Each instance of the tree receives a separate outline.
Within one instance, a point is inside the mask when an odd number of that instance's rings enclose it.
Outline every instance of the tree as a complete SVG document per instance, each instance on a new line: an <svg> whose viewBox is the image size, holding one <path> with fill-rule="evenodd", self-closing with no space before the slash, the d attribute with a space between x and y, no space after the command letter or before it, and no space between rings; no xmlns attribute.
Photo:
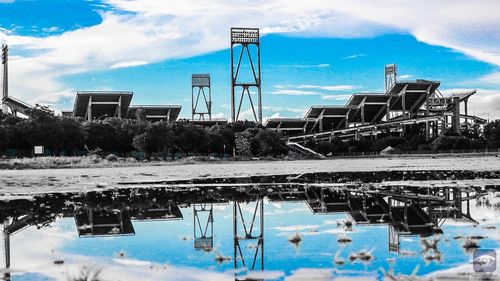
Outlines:
<svg viewBox="0 0 500 281"><path fill-rule="evenodd" d="M143 134L138 135L134 137L133 142L133 146L137 149L146 153L146 158L150 158L152 153L162 153L165 158L167 153L173 146L173 141L172 130L170 126L162 121L160 122L153 123L148 126Z"/></svg>
<svg viewBox="0 0 500 281"><path fill-rule="evenodd" d="M491 122L490 122L484 126L483 132L487 145L491 148L499 148L500 146L500 120L496 120Z"/></svg>
<svg viewBox="0 0 500 281"><path fill-rule="evenodd" d="M253 148L257 150L253 153L260 156L267 156L271 155L274 156L286 154L288 150L282 138L281 134L275 131L260 129L258 131L255 135L252 140L253 144Z"/></svg>
<svg viewBox="0 0 500 281"><path fill-rule="evenodd" d="M243 157L251 157L253 156L251 148L251 141L253 136L249 131L245 130L245 131L238 133L235 134L235 146L237 154Z"/></svg>
<svg viewBox="0 0 500 281"><path fill-rule="evenodd" d="M86 146L90 149L94 149L99 148L105 151L109 151L118 150L119 144L118 146L116 131L114 127L106 120L96 120L92 121L83 123L83 129L87 137L85 141Z"/></svg>

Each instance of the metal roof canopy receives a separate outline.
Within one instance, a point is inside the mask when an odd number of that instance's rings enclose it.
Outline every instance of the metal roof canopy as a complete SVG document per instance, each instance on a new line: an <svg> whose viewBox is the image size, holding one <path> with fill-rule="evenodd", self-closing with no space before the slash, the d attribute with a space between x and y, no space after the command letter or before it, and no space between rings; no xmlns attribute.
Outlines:
<svg viewBox="0 0 500 281"><path fill-rule="evenodd" d="M211 126L220 124L224 124L228 123L228 119L224 118L213 118L210 120L187 120L187 122L192 124L206 126Z"/></svg>
<svg viewBox="0 0 500 281"><path fill-rule="evenodd" d="M145 110L146 120L152 120L150 121L158 120L162 120L173 121L177 120L181 110L181 105L133 105L128 108L127 116L131 118L134 117L137 110L141 109Z"/></svg>
<svg viewBox="0 0 500 281"><path fill-rule="evenodd" d="M346 115L349 109L343 106L335 105L313 105L313 107L312 105L306 114L305 113L305 118L318 118L323 110L324 110L324 115Z"/></svg>
<svg viewBox="0 0 500 281"><path fill-rule="evenodd" d="M421 79L414 81L399 81L394 84L387 94L397 98L392 98L390 108L392 110L403 110L400 93L404 90L405 96L405 107L406 111L414 111L419 109L425 102L425 97L427 94L428 89L431 95L439 87L440 83L439 81L434 81L422 80Z"/></svg>
<svg viewBox="0 0 500 281"><path fill-rule="evenodd" d="M372 123L381 121L385 115L385 110L388 103L391 98L391 96L385 94L369 93L361 93L359 94L353 94L349 100L346 107L353 109L349 117L349 122L359 122ZM361 111L363 111L364 117L364 121L363 119Z"/></svg>
<svg viewBox="0 0 500 281"><path fill-rule="evenodd" d="M289 128L293 128L302 127L308 123L314 123L316 119L310 118L288 118L284 117L286 118L270 118L266 121L265 126L268 127L273 128L277 128L278 125L280 125L280 128L284 129Z"/></svg>
<svg viewBox="0 0 500 281"><path fill-rule="evenodd" d="M387 102L390 97L389 95L378 93L355 93L357 94L353 94L347 103L346 106L359 106L363 101L364 99L365 103L380 103L381 106L383 102L384 103L388 103Z"/></svg>
<svg viewBox="0 0 500 281"><path fill-rule="evenodd" d="M84 209L86 208L78 210L74 215L75 223L76 224L79 237L107 236L128 235L134 235L135 233L130 217L126 211L110 209Z"/></svg>
<svg viewBox="0 0 500 281"><path fill-rule="evenodd" d="M114 117L112 116L117 116L117 109L120 104L121 110L121 116L126 116L126 114L132 99L133 93L128 91L79 91L76 96L73 111L73 117L86 117L88 113L87 110L91 101L91 117L99 118L103 116Z"/></svg>

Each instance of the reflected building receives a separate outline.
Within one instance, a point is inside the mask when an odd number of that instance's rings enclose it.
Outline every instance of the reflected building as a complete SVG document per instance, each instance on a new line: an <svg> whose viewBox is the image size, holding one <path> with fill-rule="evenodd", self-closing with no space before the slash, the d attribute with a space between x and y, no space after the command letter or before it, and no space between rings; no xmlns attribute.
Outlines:
<svg viewBox="0 0 500 281"><path fill-rule="evenodd" d="M235 280L248 280L241 274L256 270L264 270L264 200L261 198L249 203L245 203L237 201L233 202L233 230L234 248L233 257L235 273ZM244 204L250 209L250 216L245 216L241 206Z"/></svg>
<svg viewBox="0 0 500 281"><path fill-rule="evenodd" d="M264 270L265 257L264 253L264 197L271 202L294 202L307 205L313 215L347 214L353 222L360 226L369 225L388 225L388 252L400 253L400 237L413 235L424 237L442 232L441 227L449 219L476 223L470 214L470 200L475 199L486 192L482 188L438 186L430 188L416 186L394 185L383 186L357 185L321 185L294 183L272 184L242 183L224 187L210 185L193 188L126 189L78 194L51 194L29 199L20 199L0 202L1 211L0 218L3 222L1 229L2 268L5 280L9 280L10 256L11 249L10 240L12 235L31 225L42 227L47 226L61 215L74 218L79 237L125 236L135 234L133 221L158 221L183 220L181 207L193 206L193 233L195 250L212 251L214 244L214 204L232 202L233 242L233 258L236 280L245 279L244 274L250 271Z"/></svg>
<svg viewBox="0 0 500 281"><path fill-rule="evenodd" d="M193 204L193 227L194 247L196 251L202 250L208 252L212 251L213 247L213 225L214 221L213 214L213 203L203 203L201 204Z"/></svg>

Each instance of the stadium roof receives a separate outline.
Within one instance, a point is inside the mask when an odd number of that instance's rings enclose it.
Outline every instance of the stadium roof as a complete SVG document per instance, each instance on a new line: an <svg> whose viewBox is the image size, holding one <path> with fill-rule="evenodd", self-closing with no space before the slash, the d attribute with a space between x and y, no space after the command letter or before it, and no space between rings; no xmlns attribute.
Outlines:
<svg viewBox="0 0 500 281"><path fill-rule="evenodd" d="M343 106L335 105L312 105L305 115L305 118L318 118L320 115L322 111L324 115L345 115L348 111L348 109Z"/></svg>
<svg viewBox="0 0 500 281"><path fill-rule="evenodd" d="M153 121L165 120L169 121L173 121L177 120L181 110L181 105L134 105L129 107L127 114L129 118L135 117L137 110L141 109L145 110L146 120Z"/></svg>
<svg viewBox="0 0 500 281"><path fill-rule="evenodd" d="M127 212L119 210L103 209L80 209L74 215L78 233L80 237L93 236L105 236L128 235L133 235L135 232L129 216Z"/></svg>
<svg viewBox="0 0 500 281"><path fill-rule="evenodd" d="M211 126L221 124L226 124L228 121L228 119L224 118L213 118L209 120L192 120L194 119L185 120L189 123L205 126Z"/></svg>
<svg viewBox="0 0 500 281"><path fill-rule="evenodd" d="M120 102L121 104L121 116L126 116L127 111L133 96L133 92L123 91L79 91L76 96L73 111L73 117L86 117L89 103L91 102L91 114L93 118L99 118L102 116L112 117L117 115L117 109Z"/></svg>
<svg viewBox="0 0 500 281"><path fill-rule="evenodd" d="M425 97L428 89L430 94L431 94L439 87L440 83L439 81L418 80L414 81L399 81L394 84L387 94L392 96L390 108L392 110L403 110L402 100L402 96L398 94L405 88L405 101L404 103L406 111L414 111L421 107L425 102Z"/></svg>

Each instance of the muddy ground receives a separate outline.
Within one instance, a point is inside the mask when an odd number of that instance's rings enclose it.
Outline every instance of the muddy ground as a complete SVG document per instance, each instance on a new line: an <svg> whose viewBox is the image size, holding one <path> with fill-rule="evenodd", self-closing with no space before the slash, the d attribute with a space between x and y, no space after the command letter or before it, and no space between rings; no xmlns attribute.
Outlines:
<svg viewBox="0 0 500 281"><path fill-rule="evenodd" d="M342 181L363 180L364 174L371 174L366 180L407 180L412 178L408 176L419 171L420 176L416 176L414 180L452 180L482 178L499 178L500 168L500 158L490 155L480 156L470 156L422 157L350 158L325 160L233 162L225 163L207 163L155 166L143 165L135 167L105 168L54 169L32 170L0 170L0 195L14 195L68 191L85 191L118 187L120 183L141 182L183 181L193 179L245 177L261 178L265 179L265 176L290 174L297 175L312 173L324 173L322 180L334 183L340 177ZM389 179L383 179L388 174L397 175ZM407 171L403 173L387 173L393 171Z"/></svg>

